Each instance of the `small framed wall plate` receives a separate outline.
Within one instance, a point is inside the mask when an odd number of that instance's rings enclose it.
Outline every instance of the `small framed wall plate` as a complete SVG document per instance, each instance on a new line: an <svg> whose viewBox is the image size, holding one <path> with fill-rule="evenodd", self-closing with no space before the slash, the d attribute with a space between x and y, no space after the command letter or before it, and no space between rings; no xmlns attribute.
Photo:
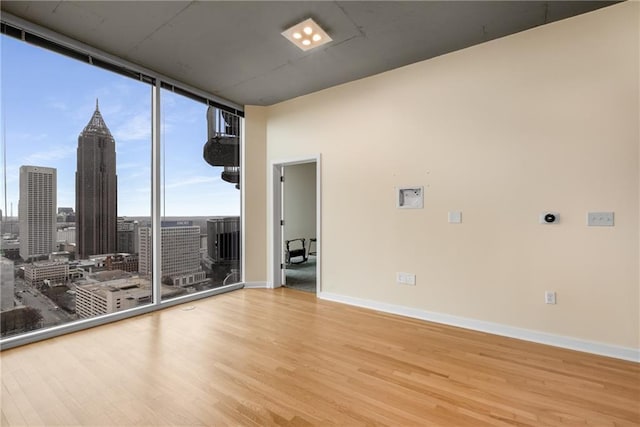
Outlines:
<svg viewBox="0 0 640 427"><path fill-rule="evenodd" d="M424 186L408 186L404 187L396 187L396 198L397 208L402 209L422 209L424 204Z"/></svg>

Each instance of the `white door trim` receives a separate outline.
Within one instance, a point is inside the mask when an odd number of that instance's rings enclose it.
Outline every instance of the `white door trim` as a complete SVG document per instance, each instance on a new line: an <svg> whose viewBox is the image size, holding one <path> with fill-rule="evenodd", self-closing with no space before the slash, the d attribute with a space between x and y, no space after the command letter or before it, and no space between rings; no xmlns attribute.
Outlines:
<svg viewBox="0 0 640 427"><path fill-rule="evenodd" d="M271 224L271 242L269 254L269 276L271 280L270 288L276 288L281 286L280 276L281 272L280 266L284 261L282 254L283 243L280 231L280 222L283 196L280 184L280 178L283 167L300 164L311 163L316 163L316 250L317 254L316 273L316 294L320 293L322 289L321 272L322 257L321 200L321 155L317 154L308 157L292 158L284 160L275 160L270 162L270 168L271 172L269 175L272 196L269 205Z"/></svg>

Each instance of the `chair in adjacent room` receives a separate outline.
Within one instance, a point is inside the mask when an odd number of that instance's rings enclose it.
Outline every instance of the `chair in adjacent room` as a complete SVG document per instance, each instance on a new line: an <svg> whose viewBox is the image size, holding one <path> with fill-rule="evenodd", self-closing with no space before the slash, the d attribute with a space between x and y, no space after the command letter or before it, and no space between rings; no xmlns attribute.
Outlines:
<svg viewBox="0 0 640 427"><path fill-rule="evenodd" d="M305 238L296 238L296 239L285 240L285 260L287 264L299 264L307 261L307 255L305 245Z"/></svg>

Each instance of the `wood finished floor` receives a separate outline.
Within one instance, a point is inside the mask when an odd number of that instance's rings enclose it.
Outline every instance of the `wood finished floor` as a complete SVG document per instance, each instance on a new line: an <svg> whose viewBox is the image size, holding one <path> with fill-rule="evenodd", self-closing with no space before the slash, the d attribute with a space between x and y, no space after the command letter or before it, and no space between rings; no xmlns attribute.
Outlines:
<svg viewBox="0 0 640 427"><path fill-rule="evenodd" d="M440 426L543 426L552 425L636 426L640 424L640 365L632 363L439 325L320 300L312 294L288 289L270 290L242 290L85 331L1 352L1 425L94 426L333 425Z"/></svg>

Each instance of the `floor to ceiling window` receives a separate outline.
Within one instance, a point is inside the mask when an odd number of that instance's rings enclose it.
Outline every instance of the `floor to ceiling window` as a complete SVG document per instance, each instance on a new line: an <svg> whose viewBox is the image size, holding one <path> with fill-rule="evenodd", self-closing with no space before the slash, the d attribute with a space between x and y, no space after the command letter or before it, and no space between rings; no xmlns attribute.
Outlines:
<svg viewBox="0 0 640 427"><path fill-rule="evenodd" d="M239 156L240 118L194 99L163 89L161 93L162 117L162 222L161 239L162 255L161 278L163 299L215 288L240 281L240 226Z"/></svg>
<svg viewBox="0 0 640 427"><path fill-rule="evenodd" d="M6 36L2 36L2 101L4 160L4 191L2 203L2 309L0 313L2 337L110 313L147 304L152 300L152 285L149 279L138 274L138 251L135 238L136 226L150 217L150 154L151 86Z"/></svg>
<svg viewBox="0 0 640 427"><path fill-rule="evenodd" d="M142 74L66 48L3 24L1 41L2 111L2 179L0 263L1 270L0 315L2 346L23 335L36 336L53 328L65 332L65 326L82 325L122 312L127 315L162 307L164 301L211 294L240 282L240 203L239 166L240 116L211 107L215 102L203 97L178 95L190 92L171 86L171 90L158 90L159 75ZM202 152L213 137L225 142L223 165L219 166ZM214 133L208 131L208 120L214 113L221 118ZM154 137L154 116L161 121ZM153 102L159 92L160 103Z"/></svg>

